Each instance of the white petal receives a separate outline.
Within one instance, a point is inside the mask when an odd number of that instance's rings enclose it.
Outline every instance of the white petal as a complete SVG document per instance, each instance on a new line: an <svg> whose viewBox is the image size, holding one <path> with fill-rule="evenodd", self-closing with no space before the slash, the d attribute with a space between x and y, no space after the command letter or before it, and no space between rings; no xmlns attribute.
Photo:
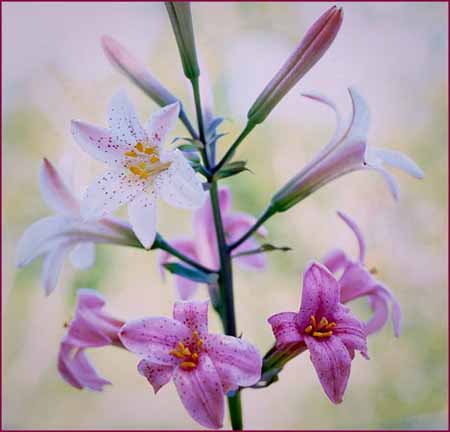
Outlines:
<svg viewBox="0 0 450 432"><path fill-rule="evenodd" d="M176 207L191 209L195 209L201 207L205 201L206 195L201 182L199 178L189 163L179 150L174 150L165 154L167 160L172 162L168 169L157 176L155 183L161 196L167 203Z"/></svg>
<svg viewBox="0 0 450 432"><path fill-rule="evenodd" d="M94 264L95 260L96 251L95 250L95 244L91 242L85 242L75 245L70 254L70 259L73 266L81 270L84 270L90 267Z"/></svg>
<svg viewBox="0 0 450 432"><path fill-rule="evenodd" d="M44 290L46 295L48 295L56 288L59 276L61 272L63 265L64 260L68 247L68 243L64 243L47 254L45 258L43 263L42 274L42 282Z"/></svg>
<svg viewBox="0 0 450 432"><path fill-rule="evenodd" d="M180 110L180 105L178 101L174 103L166 106L152 115L149 120L147 125L147 129L148 135L152 143L160 147L164 141L167 134L174 128L178 118Z"/></svg>
<svg viewBox="0 0 450 432"><path fill-rule="evenodd" d="M391 166L402 170L408 174L419 179L423 179L424 175L423 171L419 168L415 162L401 152L393 150L378 148L374 148L372 147L371 151L375 154L377 158L382 160L385 163Z"/></svg>
<svg viewBox="0 0 450 432"><path fill-rule="evenodd" d="M121 146L131 148L135 146L137 142L147 142L147 136L145 131L140 124L135 111L125 92L121 90L114 95L110 103L108 113L108 122L114 142L121 145Z"/></svg>
<svg viewBox="0 0 450 432"><path fill-rule="evenodd" d="M124 204L131 202L139 193L143 191L148 184L148 180L142 180L137 176L124 170L120 171L109 171L99 176L87 190L81 203L81 213L84 219L97 219L110 214Z"/></svg>
<svg viewBox="0 0 450 432"><path fill-rule="evenodd" d="M369 127L370 123L370 114L368 106L362 96L353 88L349 88L349 92L352 100L353 113L349 131L347 133L348 137L355 140L359 140L366 141Z"/></svg>
<svg viewBox="0 0 450 432"><path fill-rule="evenodd" d="M126 145L114 138L109 130L101 128L79 121L71 121L71 131L74 138L77 143L84 151L97 160L114 165L121 162L124 158L124 152L129 150L129 146Z"/></svg>
<svg viewBox="0 0 450 432"><path fill-rule="evenodd" d="M156 235L156 196L154 194L149 197L146 193L140 193L133 201L128 204L128 213L130 222L136 235L144 247L148 250L152 245Z"/></svg>
<svg viewBox="0 0 450 432"><path fill-rule="evenodd" d="M399 199L399 195L400 193L398 184L395 178L385 169L381 166L368 166L368 168L372 169L381 173L387 184L394 199L397 200Z"/></svg>
<svg viewBox="0 0 450 432"><path fill-rule="evenodd" d="M78 202L66 185L56 169L48 160L44 158L40 173L40 188L42 196L47 205L54 211L58 213L62 213L70 215L79 213L79 204Z"/></svg>

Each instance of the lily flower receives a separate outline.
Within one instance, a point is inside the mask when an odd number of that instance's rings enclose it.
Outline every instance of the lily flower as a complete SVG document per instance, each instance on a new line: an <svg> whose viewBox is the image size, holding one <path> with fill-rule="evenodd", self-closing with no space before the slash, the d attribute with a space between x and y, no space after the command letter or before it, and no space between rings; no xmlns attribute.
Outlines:
<svg viewBox="0 0 450 432"><path fill-rule="evenodd" d="M349 379L352 359L356 350L360 351L363 356L368 359L366 340L363 324L348 309L339 302L340 291L338 283L334 276L320 263L312 262L307 268L304 274L301 305L299 312L284 312L273 315L268 319L276 339L276 348L279 349L304 343L309 350L311 359L323 388L330 400L336 404L341 402Z"/></svg>
<svg viewBox="0 0 450 432"><path fill-rule="evenodd" d="M70 252L70 260L76 268L85 269L93 265L95 258L95 243L107 243L132 246L139 246L139 242L128 224L116 218L104 218L95 222L84 222L80 214L80 203L74 192L52 164L44 158L40 173L40 188L43 199L56 214L38 220L25 230L18 243L16 262L18 267L24 267L43 254L44 260L42 274L42 282L45 293L49 295L55 288L66 256Z"/></svg>
<svg viewBox="0 0 450 432"><path fill-rule="evenodd" d="M321 150L318 155L273 196L271 205L273 209L280 212L288 209L309 195L329 182L341 176L354 171L364 169L374 170L382 174L394 198L399 199L399 187L394 177L386 170L385 165L397 168L414 177L419 179L423 178L423 172L410 158L397 151L369 146L367 137L370 120L369 109L364 99L353 87L349 91L352 102L353 112L348 127L344 126L341 116L334 103L326 97L315 93L304 94L304 96L327 105L335 111L337 122L336 132L330 143Z"/></svg>
<svg viewBox="0 0 450 432"><path fill-rule="evenodd" d="M87 357L85 351L88 348L100 347L112 345L124 348L119 338L119 330L124 325L124 321L115 318L103 311L105 302L101 295L90 289L80 289L77 293L77 305L74 319L68 325L68 329L61 342L58 360L58 369L63 379L72 386L80 389L87 388L96 391L101 391L103 386L111 383L99 376L96 370Z"/></svg>
<svg viewBox="0 0 450 432"><path fill-rule="evenodd" d="M218 269L220 265L215 228L211 204L209 198L203 206L194 213L193 219L194 237L190 238L184 237L175 239L170 243L185 255L211 269ZM219 204L221 211L225 234L229 245L238 239L257 221L254 217L246 213L232 211L232 195L229 187L222 187L219 191ZM267 266L267 260L263 254L236 256L235 261L244 268L262 270ZM188 300L194 295L198 287L198 283L180 276L175 276L175 281L177 292L182 300ZM257 240L250 238L232 252L234 256L242 252L256 249L258 245ZM164 275L164 264L170 261L172 255L162 250L159 255L160 274ZM264 238L267 234L266 227L260 227L257 233Z"/></svg>
<svg viewBox="0 0 450 432"><path fill-rule="evenodd" d="M343 251L338 249L330 252L322 261L325 266L334 274L343 272L338 280L340 291L340 299L341 303L346 303L357 298L363 297L367 297L373 312L373 316L365 325L365 331L367 335L374 333L381 329L387 322L389 318L389 309L391 309L392 320L394 329L394 333L397 338L400 334L401 320L401 309L399 304L390 289L374 278L371 271L366 268L364 264L366 245L361 231L355 222L342 212L338 212L338 216L345 222L355 235L359 246L359 255L356 261L351 260Z"/></svg>
<svg viewBox="0 0 450 432"><path fill-rule="evenodd" d="M179 114L180 107L178 102L167 106L156 112L150 119L145 129L140 125L133 107L124 92L120 91L111 100L108 116L109 129L99 128L80 121L72 121L72 132L75 139L82 149L94 158L107 164L109 170L98 177L87 190L81 204L81 214L86 219L98 219L113 212L124 204L128 204L128 214L133 229L143 246L147 249L151 247L156 235L156 199L159 194L165 201L173 206L190 209L198 208L204 203L205 195L201 182L192 168L179 150L164 150L162 145L168 133L173 129Z"/></svg>
<svg viewBox="0 0 450 432"><path fill-rule="evenodd" d="M216 429L222 427L224 414L224 395L230 391L236 390L240 386L250 386L256 383L260 377L262 360L257 348L240 338L217 334L208 333L208 302L178 302L174 303L173 319L162 317L152 317L126 322L120 333L120 338L126 348L143 358L138 365L138 372L146 377L156 393L172 379L183 405L193 419L203 426Z"/></svg>

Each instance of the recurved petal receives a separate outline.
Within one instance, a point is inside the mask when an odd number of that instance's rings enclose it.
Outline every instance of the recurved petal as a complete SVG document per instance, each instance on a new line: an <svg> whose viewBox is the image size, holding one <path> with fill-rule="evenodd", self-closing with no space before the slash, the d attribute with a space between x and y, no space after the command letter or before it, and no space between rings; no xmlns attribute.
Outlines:
<svg viewBox="0 0 450 432"><path fill-rule="evenodd" d="M177 301L174 303L173 316L174 319L190 329L191 332L196 331L202 336L207 334L208 330L208 301Z"/></svg>
<svg viewBox="0 0 450 432"><path fill-rule="evenodd" d="M389 301L387 297L383 295L375 294L377 295L370 295L369 300L373 311L373 315L365 325L365 331L367 335L375 333L385 326L388 320L389 316Z"/></svg>
<svg viewBox="0 0 450 432"><path fill-rule="evenodd" d="M81 270L87 269L93 265L95 261L96 252L95 248L95 244L91 242L83 242L75 245L70 254L70 259L73 266Z"/></svg>
<svg viewBox="0 0 450 432"><path fill-rule="evenodd" d="M357 240L359 248L359 259L360 263L364 263L366 247L363 235L360 229L356 223L347 215L341 211L337 211L338 216L342 219L353 232Z"/></svg>
<svg viewBox="0 0 450 432"><path fill-rule="evenodd" d="M169 382L172 376L174 370L173 366L162 365L157 363L154 363L146 359L142 359L139 363L137 367L138 371L141 375L145 376L152 387L153 387L155 394L159 391L160 388Z"/></svg>
<svg viewBox="0 0 450 432"><path fill-rule="evenodd" d="M281 346L292 343L300 342L303 338L297 327L297 313L293 312L283 312L271 316L268 320L269 324L272 326L272 330L276 339L277 346Z"/></svg>
<svg viewBox="0 0 450 432"><path fill-rule="evenodd" d="M89 187L85 193L81 205L81 213L84 219L98 219L110 214L124 204L131 202L136 196L144 190L147 185L147 181L141 179L137 176L125 171L107 171L98 177Z"/></svg>
<svg viewBox="0 0 450 432"><path fill-rule="evenodd" d="M331 401L336 404L341 403L347 384L350 373L351 365L351 357L347 348L341 339L337 336L332 335L328 338L319 340L309 336L304 338L310 352L310 358L316 370L318 377L325 392Z"/></svg>
<svg viewBox="0 0 450 432"><path fill-rule="evenodd" d="M147 126L147 130L148 136L152 143L152 144L156 145L161 148L163 144L168 133L173 130L175 126L179 116L180 108L180 102L176 102L166 106L155 113L151 116L148 122Z"/></svg>
<svg viewBox="0 0 450 432"><path fill-rule="evenodd" d="M257 348L251 344L239 338L218 334L209 334L205 340L205 347L220 377L225 394L231 390L235 390L240 386L250 386L256 383L259 379L261 375L262 358Z"/></svg>
<svg viewBox="0 0 450 432"><path fill-rule="evenodd" d="M177 293L179 298L184 301L189 300L194 296L197 291L198 287L198 283L183 277L175 276L175 285Z"/></svg>
<svg viewBox="0 0 450 432"><path fill-rule="evenodd" d="M321 260L323 265L327 268L330 272L335 273L344 268L350 262L346 255L341 249L336 249L331 251Z"/></svg>
<svg viewBox="0 0 450 432"><path fill-rule="evenodd" d="M146 249L150 249L154 241L156 234L156 203L155 194L150 195L144 192L138 195L128 205L128 213L130 222L135 233L139 240Z"/></svg>
<svg viewBox="0 0 450 432"><path fill-rule="evenodd" d="M354 87L349 88L349 92L352 102L353 113L349 131L347 133L349 139L365 141L367 140L368 131L370 124L370 112L367 104L363 97L359 94Z"/></svg>
<svg viewBox="0 0 450 432"><path fill-rule="evenodd" d="M40 189L44 200L49 207L56 212L71 215L77 215L79 212L79 203L72 193L67 187L55 167L44 157L40 172Z"/></svg>
<svg viewBox="0 0 450 432"><path fill-rule="evenodd" d="M297 316L297 324L299 329L304 329L309 325L311 316L316 314L319 318L325 316L326 317L331 315L339 301L339 286L334 276L321 264L317 262L313 262L309 264L304 273L301 305L299 313Z"/></svg>
<svg viewBox="0 0 450 432"><path fill-rule="evenodd" d="M369 147L367 151L372 152L370 157L382 160L386 164L399 169L410 175L419 179L421 179L424 177L424 173L420 168L413 160L402 153L398 151L387 149L373 147Z"/></svg>
<svg viewBox="0 0 450 432"><path fill-rule="evenodd" d="M57 285L59 276L62 270L63 265L65 257L68 251L69 246L68 242L62 242L48 253L45 257L43 262L41 280L42 278L42 284L46 295L52 294Z"/></svg>
<svg viewBox="0 0 450 432"><path fill-rule="evenodd" d="M159 174L155 179L155 183L161 196L167 203L176 207L190 209L196 209L200 207L204 204L206 197L201 181L186 159L179 150L175 150L165 153L163 162L171 162L170 167L165 171Z"/></svg>
<svg viewBox="0 0 450 432"><path fill-rule="evenodd" d="M392 195L395 200L398 200L400 196L400 191L399 186L396 180L386 169L381 166L377 166L369 165L368 163L368 167L380 173L383 177Z"/></svg>
<svg viewBox="0 0 450 432"><path fill-rule="evenodd" d="M180 398L185 408L193 419L203 426L212 429L218 429L222 427L224 414L224 398L222 386L219 376L209 356L203 353L200 357L197 367L191 371L186 371L180 368L176 369L173 376L173 380Z"/></svg>
<svg viewBox="0 0 450 432"><path fill-rule="evenodd" d="M165 365L175 365L177 361L176 357L168 353L176 346L178 342L184 340L190 336L191 332L185 325L178 321L163 317L151 317L142 319L129 321L121 328L119 335L121 341L128 350L152 362Z"/></svg>

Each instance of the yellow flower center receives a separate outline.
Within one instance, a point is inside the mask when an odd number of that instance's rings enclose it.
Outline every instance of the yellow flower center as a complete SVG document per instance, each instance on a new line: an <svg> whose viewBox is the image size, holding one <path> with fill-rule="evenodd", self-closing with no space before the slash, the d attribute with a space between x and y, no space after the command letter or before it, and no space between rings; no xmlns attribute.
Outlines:
<svg viewBox="0 0 450 432"><path fill-rule="evenodd" d="M310 324L305 328L304 332L307 334L317 338L323 338L331 336L333 333L332 329L337 326L335 322L328 322L327 317L322 317L318 324L314 315L310 316Z"/></svg>
<svg viewBox="0 0 450 432"><path fill-rule="evenodd" d="M159 151L157 147L153 146L146 146L143 142L139 142L135 145L134 150L127 151L123 154L128 158L135 159L135 163L132 163L126 166L131 172L142 179L147 179L150 175L155 175L169 168L171 162L162 163L160 162Z"/></svg>
<svg viewBox="0 0 450 432"><path fill-rule="evenodd" d="M204 342L199 336L198 332L194 331L192 335L192 341L191 341L185 345L183 342L179 341L176 349L171 349L170 354L176 357L182 361L180 367L185 370L192 370L196 368L198 363L200 353L202 349Z"/></svg>

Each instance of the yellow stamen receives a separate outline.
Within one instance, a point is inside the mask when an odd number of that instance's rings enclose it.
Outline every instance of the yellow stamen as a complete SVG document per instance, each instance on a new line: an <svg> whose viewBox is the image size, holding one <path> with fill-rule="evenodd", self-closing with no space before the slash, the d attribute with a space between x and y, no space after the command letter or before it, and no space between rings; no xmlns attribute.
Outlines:
<svg viewBox="0 0 450 432"><path fill-rule="evenodd" d="M184 357L184 355L177 350L174 349L169 352L172 355L176 356L178 358L183 359Z"/></svg>
<svg viewBox="0 0 450 432"><path fill-rule="evenodd" d="M156 152L154 148L152 147L147 147L146 149L145 147L144 153L148 155L151 155L155 153Z"/></svg>
<svg viewBox="0 0 450 432"><path fill-rule="evenodd" d="M317 328L317 330L321 330L323 328L328 324L328 320L324 317L322 317Z"/></svg>
<svg viewBox="0 0 450 432"><path fill-rule="evenodd" d="M330 330L334 328L335 326L336 328L336 323L334 322L332 322L330 323L325 326L325 330Z"/></svg>
<svg viewBox="0 0 450 432"><path fill-rule="evenodd" d="M151 163L156 163L160 161L159 157L155 155L151 157L150 160Z"/></svg>
<svg viewBox="0 0 450 432"><path fill-rule="evenodd" d="M313 328L316 328L317 326L316 320L314 315L313 314L310 318L310 322Z"/></svg>
<svg viewBox="0 0 450 432"><path fill-rule="evenodd" d="M136 175L141 176L144 174L146 174L137 166L130 166L129 169L132 173Z"/></svg>
<svg viewBox="0 0 450 432"><path fill-rule="evenodd" d="M197 361L199 357L197 353L193 353L191 357L192 357L192 360Z"/></svg>
<svg viewBox="0 0 450 432"><path fill-rule="evenodd" d="M181 363L180 367L184 369L192 369L196 368L197 364L193 362L187 361Z"/></svg>
<svg viewBox="0 0 450 432"><path fill-rule="evenodd" d="M313 328L312 325L310 325L305 328L305 333L309 334L309 332L310 334Z"/></svg>
<svg viewBox="0 0 450 432"><path fill-rule="evenodd" d="M373 267L368 271L372 274L377 274L378 272L377 268L375 267Z"/></svg>
<svg viewBox="0 0 450 432"><path fill-rule="evenodd" d="M192 354L190 350L188 350L190 349L186 347L183 351L183 354L186 356L191 356Z"/></svg>
<svg viewBox="0 0 450 432"><path fill-rule="evenodd" d="M185 348L184 344L180 341L178 343L178 347L181 352L182 352L186 349Z"/></svg>
<svg viewBox="0 0 450 432"><path fill-rule="evenodd" d="M203 345L203 340L199 339L197 342L197 345L200 349Z"/></svg>
<svg viewBox="0 0 450 432"><path fill-rule="evenodd" d="M143 170L145 170L146 166L147 166L145 162L140 162L138 166Z"/></svg>
<svg viewBox="0 0 450 432"><path fill-rule="evenodd" d="M138 142L135 146L135 147L139 152L143 152L144 150L144 146L142 142Z"/></svg>
<svg viewBox="0 0 450 432"><path fill-rule="evenodd" d="M133 151L128 151L124 153L126 157L127 156L132 157L137 157L137 154Z"/></svg>
<svg viewBox="0 0 450 432"><path fill-rule="evenodd" d="M334 333L331 330L327 332L318 332L316 331L312 333L313 337L322 338L331 336Z"/></svg>
<svg viewBox="0 0 450 432"><path fill-rule="evenodd" d="M199 338L199 334L197 330L196 330L194 331L193 331L192 335L194 339L194 340L198 340Z"/></svg>

